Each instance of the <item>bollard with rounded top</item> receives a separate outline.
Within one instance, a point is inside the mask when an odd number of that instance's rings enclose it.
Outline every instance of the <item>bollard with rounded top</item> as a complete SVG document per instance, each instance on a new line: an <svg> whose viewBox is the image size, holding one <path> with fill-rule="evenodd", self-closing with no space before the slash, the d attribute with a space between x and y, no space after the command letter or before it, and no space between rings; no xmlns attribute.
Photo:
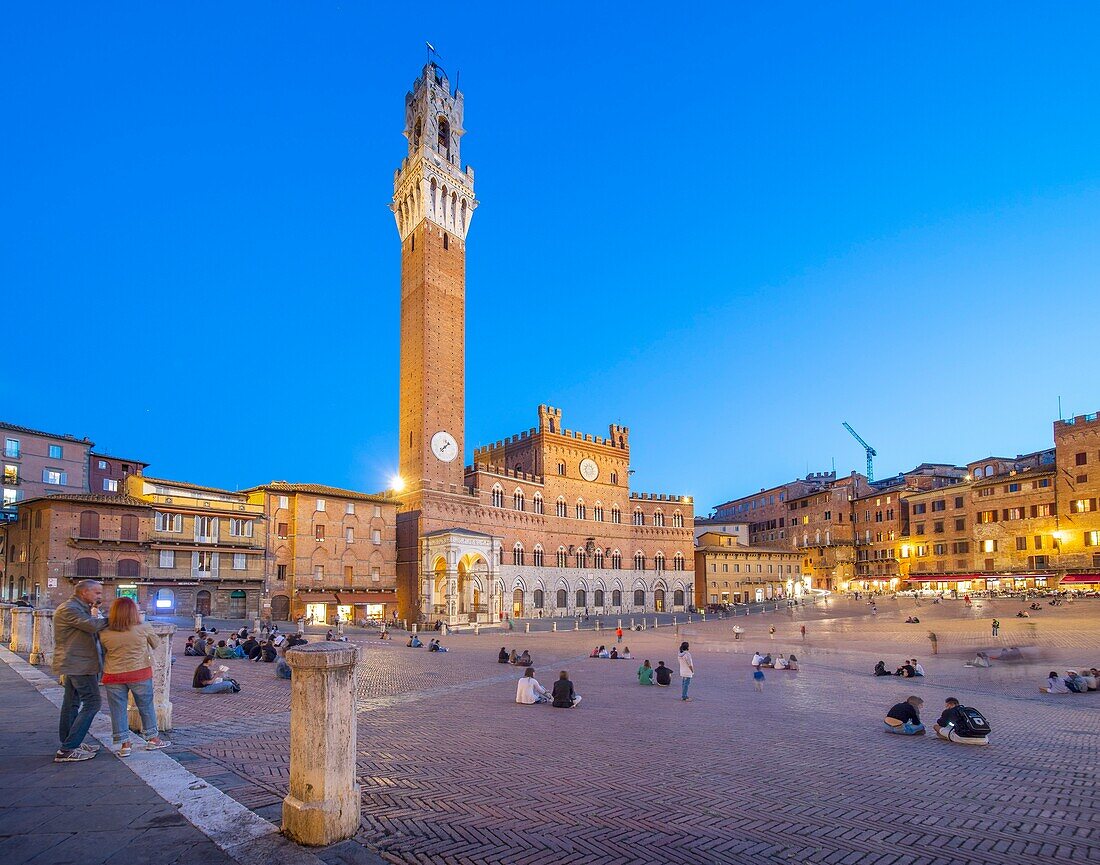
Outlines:
<svg viewBox="0 0 1100 865"><path fill-rule="evenodd" d="M530 633L530 622L526 622L525 625L525 633Z"/></svg>
<svg viewBox="0 0 1100 865"><path fill-rule="evenodd" d="M552 631L556 633L558 629L557 625L557 621L553 621L552 624Z"/></svg>
<svg viewBox="0 0 1100 865"><path fill-rule="evenodd" d="M630 630L634 630L635 626L635 619L631 617L630 624Z"/></svg>
<svg viewBox="0 0 1100 865"><path fill-rule="evenodd" d="M621 629L623 625L622 622L622 618L618 619L617 628L619 628Z"/></svg>
<svg viewBox="0 0 1100 865"><path fill-rule="evenodd" d="M156 649L151 650L153 661L153 670L152 677L154 693L154 706L158 731L164 732L172 729L172 715L173 705L170 698L172 667L172 653L171 646L172 638L177 629L174 624L160 623L152 623L151 627L160 641ZM130 693L127 718L129 729L140 734L142 727L140 715Z"/></svg>
<svg viewBox="0 0 1100 865"><path fill-rule="evenodd" d="M12 623L9 644L10 650L14 652L30 652L31 648L33 628L33 609L29 607L12 607Z"/></svg>
<svg viewBox="0 0 1100 865"><path fill-rule="evenodd" d="M574 630L575 630L579 631L580 627L580 622L578 618L574 623Z"/></svg>
<svg viewBox="0 0 1100 865"><path fill-rule="evenodd" d="M678 621L677 616L673 616L672 619L672 623L674 626L678 624Z"/></svg>
<svg viewBox="0 0 1100 865"><path fill-rule="evenodd" d="M297 620L297 629L298 633L304 633L305 627L305 618L300 616Z"/></svg>
<svg viewBox="0 0 1100 865"><path fill-rule="evenodd" d="M39 609L33 611L33 622L32 645L28 661L34 665L52 665L54 648L53 609Z"/></svg>
<svg viewBox="0 0 1100 865"><path fill-rule="evenodd" d="M288 838L302 845L323 846L353 837L358 830L360 817L360 787L356 782L356 757L357 745L355 677L359 649L349 644L319 643L295 647L285 654L291 669L290 769L289 792L283 802L282 829ZM315 710L318 706L326 708L322 713Z"/></svg>
<svg viewBox="0 0 1100 865"><path fill-rule="evenodd" d="M479 622L475 622L474 627L474 632L476 636L480 636L480 624Z"/></svg>
<svg viewBox="0 0 1100 865"><path fill-rule="evenodd" d="M442 623L440 627L440 632L442 636L447 636L450 632L449 627L447 623Z"/></svg>
<svg viewBox="0 0 1100 865"><path fill-rule="evenodd" d="M197 632L202 630L203 624L203 618L202 614L196 613L194 616L194 630Z"/></svg>
<svg viewBox="0 0 1100 865"><path fill-rule="evenodd" d="M656 629L659 625L659 622L657 617L654 618L654 623L653 627Z"/></svg>
<svg viewBox="0 0 1100 865"><path fill-rule="evenodd" d="M10 641L11 623L11 611L15 605L8 603L2 603L0 606L0 642L5 644Z"/></svg>
<svg viewBox="0 0 1100 865"><path fill-rule="evenodd" d="M418 623L414 622L411 627L411 632L414 634L418 633Z"/></svg>
<svg viewBox="0 0 1100 865"><path fill-rule="evenodd" d="M595 623L595 630L600 632L601 628L601 623L598 619Z"/></svg>
<svg viewBox="0 0 1100 865"><path fill-rule="evenodd" d="M255 618L253 621L253 631L258 634L261 630L262 626L262 622L260 618Z"/></svg>

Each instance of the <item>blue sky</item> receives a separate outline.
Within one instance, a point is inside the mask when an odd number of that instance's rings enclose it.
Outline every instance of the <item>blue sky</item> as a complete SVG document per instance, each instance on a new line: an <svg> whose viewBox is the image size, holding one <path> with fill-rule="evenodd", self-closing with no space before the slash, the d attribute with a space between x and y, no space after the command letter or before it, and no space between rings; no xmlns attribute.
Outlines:
<svg viewBox="0 0 1100 865"><path fill-rule="evenodd" d="M1049 447L1059 395L1066 414L1100 410L1095 325L1100 308L1100 52L1094 50L1100 12L1093 4L700 4L677 14L666 4L313 4L25 4L7 7L0 40L6 134L0 137L0 265L7 357L0 379L0 417L11 422L92 437L102 449L147 460L157 475L237 488L276 478L380 489L397 464L399 246L391 212L392 173L405 151L402 104L432 42L467 96L463 160L476 168L479 208L468 240L466 449L532 426L540 401L564 408L566 426L601 435L611 421L630 425L635 489L696 495L699 509L815 469L863 470L863 452L840 426L846 419L878 449L880 477L925 461L959 461Z"/></svg>

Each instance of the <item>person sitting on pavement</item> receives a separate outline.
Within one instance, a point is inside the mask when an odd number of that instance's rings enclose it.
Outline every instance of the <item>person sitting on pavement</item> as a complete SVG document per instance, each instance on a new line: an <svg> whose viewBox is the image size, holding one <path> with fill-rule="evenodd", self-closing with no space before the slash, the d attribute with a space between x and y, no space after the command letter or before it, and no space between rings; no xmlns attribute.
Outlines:
<svg viewBox="0 0 1100 865"><path fill-rule="evenodd" d="M247 639L240 645L244 656L245 657L251 660L254 652L259 647L259 643L254 635L249 635Z"/></svg>
<svg viewBox="0 0 1100 865"><path fill-rule="evenodd" d="M600 646L596 646L592 651L589 656L589 658L598 658L600 649Z"/></svg>
<svg viewBox="0 0 1100 865"><path fill-rule="evenodd" d="M1023 655L1021 651L1018 647L1011 647L1003 650L996 658L997 660L1006 661L1018 661L1023 659Z"/></svg>
<svg viewBox="0 0 1100 865"><path fill-rule="evenodd" d="M659 661L658 666L655 670L654 674L657 686L665 687L669 687L671 683L672 672L670 668L666 666L664 661Z"/></svg>
<svg viewBox="0 0 1100 865"><path fill-rule="evenodd" d="M284 646L287 640L286 635L281 633L276 633L272 639L273 645L277 648Z"/></svg>
<svg viewBox="0 0 1100 865"><path fill-rule="evenodd" d="M326 634L325 641L336 641L336 636L333 630L329 629Z"/></svg>
<svg viewBox="0 0 1100 865"><path fill-rule="evenodd" d="M770 668L774 667L774 662L770 653L765 655L760 664L760 666Z"/></svg>
<svg viewBox="0 0 1100 865"><path fill-rule="evenodd" d="M915 669L912 665L909 659L906 659L902 665L895 671L894 675L901 677L910 678L915 676Z"/></svg>
<svg viewBox="0 0 1100 865"><path fill-rule="evenodd" d="M215 676L211 666L214 659L211 655L203 658L194 673L192 687L208 694L238 692L240 687L230 680L226 680L220 675L221 671L219 668L219 675Z"/></svg>
<svg viewBox="0 0 1100 865"><path fill-rule="evenodd" d="M634 659L630 651L629 647L624 647L624 651L619 657L622 659Z"/></svg>
<svg viewBox="0 0 1100 865"><path fill-rule="evenodd" d="M1086 682L1076 670L1068 670L1066 674L1065 683L1071 692L1078 693L1083 693L1088 691L1088 687Z"/></svg>
<svg viewBox="0 0 1100 865"><path fill-rule="evenodd" d="M513 649L509 656L509 664L514 665L519 665L519 655L517 650Z"/></svg>
<svg viewBox="0 0 1100 865"><path fill-rule="evenodd" d="M637 670L637 675L640 685L651 686L654 684L654 671L650 664L650 662L647 658Z"/></svg>
<svg viewBox="0 0 1100 865"><path fill-rule="evenodd" d="M913 675L917 677L925 677L925 672L923 666L914 658L910 662L914 670Z"/></svg>
<svg viewBox="0 0 1100 865"><path fill-rule="evenodd" d="M503 664L507 664L509 661L509 655L508 651L505 647L501 647L500 651L498 654L497 662Z"/></svg>
<svg viewBox="0 0 1100 865"><path fill-rule="evenodd" d="M184 653L185 656L196 656L199 654L195 646L195 642L196 638L193 635L188 637L185 644Z"/></svg>
<svg viewBox="0 0 1100 865"><path fill-rule="evenodd" d="M233 649L228 646L225 640L219 640L213 657L224 660L227 659L235 659L237 656Z"/></svg>
<svg viewBox="0 0 1100 865"><path fill-rule="evenodd" d="M991 662L987 653L980 651L976 654L975 658L963 665L969 667L988 668L992 666Z"/></svg>
<svg viewBox="0 0 1100 865"><path fill-rule="evenodd" d="M406 647L419 648L423 646L422 642L421 642L416 634L411 634L406 644Z"/></svg>
<svg viewBox="0 0 1100 865"><path fill-rule="evenodd" d="M754 653L750 663L753 667L758 668L764 663L764 657L758 651Z"/></svg>
<svg viewBox="0 0 1100 865"><path fill-rule="evenodd" d="M1090 668L1082 672L1082 676L1089 690L1097 690L1100 685L1100 677L1096 668Z"/></svg>
<svg viewBox="0 0 1100 865"><path fill-rule="evenodd" d="M619 655L616 647L613 646L610 651L609 659L619 659Z"/></svg>
<svg viewBox="0 0 1100 865"><path fill-rule="evenodd" d="M944 710L933 727L937 734L944 739L965 744L978 745L987 744L990 731L988 723L980 712L974 709L962 707L957 697L947 697Z"/></svg>
<svg viewBox="0 0 1100 865"><path fill-rule="evenodd" d="M290 680L292 677L292 671L286 659L286 648L278 649L277 658L275 662L275 674L277 678Z"/></svg>
<svg viewBox="0 0 1100 865"><path fill-rule="evenodd" d="M1067 694L1071 692L1063 679L1058 675L1056 671L1051 671L1044 685L1040 687L1040 691L1051 694Z"/></svg>
<svg viewBox="0 0 1100 865"><path fill-rule="evenodd" d="M920 719L919 710L924 701L918 696L909 696L906 701L896 704L887 713L883 723L887 732L904 735L921 735L925 734L925 728Z"/></svg>
<svg viewBox="0 0 1100 865"><path fill-rule="evenodd" d="M1017 618L1030 618L1029 613L1021 609L1016 615Z"/></svg>
<svg viewBox="0 0 1100 865"><path fill-rule="evenodd" d="M273 641L269 640L261 646L260 653L257 659L262 662L269 663L274 662L277 656L277 649Z"/></svg>
<svg viewBox="0 0 1100 865"><path fill-rule="evenodd" d="M528 666L517 684L516 703L529 705L549 702L550 698L546 689L542 687L535 677L535 672L533 667Z"/></svg>
<svg viewBox="0 0 1100 865"><path fill-rule="evenodd" d="M602 659L609 659L611 655L605 646L600 646L598 657Z"/></svg>
<svg viewBox="0 0 1100 865"><path fill-rule="evenodd" d="M528 667L532 665L532 660L529 651L525 649L519 656L517 664L520 666Z"/></svg>
<svg viewBox="0 0 1100 865"><path fill-rule="evenodd" d="M294 634L285 641L285 648L292 648L299 645L306 645L308 641L301 632L299 632Z"/></svg>
<svg viewBox="0 0 1100 865"><path fill-rule="evenodd" d="M799 667L797 658L792 653L788 659L786 668L790 671L798 671Z"/></svg>
<svg viewBox="0 0 1100 865"><path fill-rule="evenodd" d="M560 708L575 708L579 706L582 698L575 691L572 682L568 679L568 671L562 670L559 675L559 679L555 683L552 689L553 707Z"/></svg>
<svg viewBox="0 0 1100 865"><path fill-rule="evenodd" d="M787 662L785 658L780 654L775 660L774 664L774 668L778 670L787 670Z"/></svg>

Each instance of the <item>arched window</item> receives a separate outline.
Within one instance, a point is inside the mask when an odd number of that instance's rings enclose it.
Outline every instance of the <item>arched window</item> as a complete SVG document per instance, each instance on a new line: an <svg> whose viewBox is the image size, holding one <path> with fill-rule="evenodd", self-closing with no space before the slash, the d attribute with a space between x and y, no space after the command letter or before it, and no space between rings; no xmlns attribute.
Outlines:
<svg viewBox="0 0 1100 865"><path fill-rule="evenodd" d="M611 522L614 524L621 524L621 510L617 504L613 504L611 508Z"/></svg>
<svg viewBox="0 0 1100 865"><path fill-rule="evenodd" d="M673 514L672 523L673 527L682 528L684 525L683 515L678 511Z"/></svg>
<svg viewBox="0 0 1100 865"><path fill-rule="evenodd" d="M601 503L597 502L593 507L593 517L594 521L602 522L604 519L604 510Z"/></svg>
<svg viewBox="0 0 1100 865"><path fill-rule="evenodd" d="M578 500L575 506L575 518L582 520L586 518L586 507L582 498Z"/></svg>
<svg viewBox="0 0 1100 865"><path fill-rule="evenodd" d="M422 132L422 119L418 116L415 120L413 130L413 138L412 145L414 150L420 147Z"/></svg>
<svg viewBox="0 0 1100 865"><path fill-rule="evenodd" d="M575 594L575 607L582 609L587 606L587 597L585 589L578 589Z"/></svg>
<svg viewBox="0 0 1100 865"><path fill-rule="evenodd" d="M519 542L515 542L513 549L513 565L524 565L524 550L522 544Z"/></svg>
<svg viewBox="0 0 1100 865"><path fill-rule="evenodd" d="M611 559L611 568L617 570L621 569L622 561L622 557L620 551L617 549L612 552Z"/></svg>
<svg viewBox="0 0 1100 865"><path fill-rule="evenodd" d="M533 497L533 512L540 515L544 513L544 501L541 493L536 492Z"/></svg>
<svg viewBox="0 0 1100 865"><path fill-rule="evenodd" d="M674 571L684 571L685 561L684 557L682 553L678 551L674 556Z"/></svg>
<svg viewBox="0 0 1100 865"><path fill-rule="evenodd" d="M654 556L655 570L659 573L665 571L665 558L663 553L659 552Z"/></svg>
<svg viewBox="0 0 1100 865"><path fill-rule="evenodd" d="M92 511L83 511L80 515L80 526L79 530L81 538L100 538L99 526L100 522L99 513Z"/></svg>
<svg viewBox="0 0 1100 865"><path fill-rule="evenodd" d="M587 555L584 549L578 549L575 553L575 566L578 568L587 568Z"/></svg>
<svg viewBox="0 0 1100 865"><path fill-rule="evenodd" d="M621 590L616 589L612 591L612 606L616 607L620 607L622 604L622 594Z"/></svg>
<svg viewBox="0 0 1100 865"><path fill-rule="evenodd" d="M594 606L598 607L603 607L605 602L605 592L601 589L596 589L594 592Z"/></svg>
<svg viewBox="0 0 1100 865"><path fill-rule="evenodd" d="M610 483L614 485L618 483L618 477L617 472L612 471L610 475Z"/></svg>
<svg viewBox="0 0 1100 865"><path fill-rule="evenodd" d="M677 589L674 593L674 605L679 606L683 606L685 602L685 592L681 589Z"/></svg>
<svg viewBox="0 0 1100 865"><path fill-rule="evenodd" d="M634 570L645 570L645 555L640 550L634 554Z"/></svg>
<svg viewBox="0 0 1100 865"><path fill-rule="evenodd" d="M544 552L541 544L537 544L533 551L533 564L537 567L542 567L544 563Z"/></svg>
<svg viewBox="0 0 1100 865"><path fill-rule="evenodd" d="M99 576L100 570L100 563L98 559L87 557L76 559L76 576L85 578Z"/></svg>
<svg viewBox="0 0 1100 865"><path fill-rule="evenodd" d="M993 468L990 464L984 467L984 476L988 477L993 475Z"/></svg>
<svg viewBox="0 0 1100 865"><path fill-rule="evenodd" d="M131 578L140 576L140 565L139 561L132 559L120 559L117 565L117 572L119 577L127 577Z"/></svg>
<svg viewBox="0 0 1100 865"><path fill-rule="evenodd" d="M663 527L665 523L664 522L664 516L661 510L656 510L653 516L653 526Z"/></svg>
<svg viewBox="0 0 1100 865"><path fill-rule="evenodd" d="M437 122L438 133L437 142L437 148L439 153L443 155L449 160L450 158L450 128L448 120L444 117L440 116Z"/></svg>
<svg viewBox="0 0 1100 865"><path fill-rule="evenodd" d="M594 567L597 569L602 569L604 566L604 553L602 549L597 549L594 554Z"/></svg>
<svg viewBox="0 0 1100 865"><path fill-rule="evenodd" d="M644 515L640 508L636 508L633 514L633 525L638 526L643 526L645 523L644 519Z"/></svg>
<svg viewBox="0 0 1100 865"><path fill-rule="evenodd" d="M498 560L499 564L504 565L504 548L502 544L498 550Z"/></svg>
<svg viewBox="0 0 1100 865"><path fill-rule="evenodd" d="M642 589L635 589L633 597L634 597L634 606L645 607L645 591Z"/></svg>
<svg viewBox="0 0 1100 865"><path fill-rule="evenodd" d="M557 472L559 476L564 476L566 473L566 464L562 461L557 462Z"/></svg>
<svg viewBox="0 0 1100 865"><path fill-rule="evenodd" d="M515 489L513 496L513 506L516 511L525 511L525 499L523 491L520 489Z"/></svg>
<svg viewBox="0 0 1100 865"><path fill-rule="evenodd" d="M491 504L495 507L503 507L503 490L499 484L493 486L491 493Z"/></svg>
<svg viewBox="0 0 1100 865"><path fill-rule="evenodd" d="M556 608L563 609L567 607L567 591L563 588L557 591L556 596Z"/></svg>
<svg viewBox="0 0 1100 865"><path fill-rule="evenodd" d="M567 553L563 545L558 547L557 554L557 566L561 568L567 567Z"/></svg>
<svg viewBox="0 0 1100 865"><path fill-rule="evenodd" d="M138 532L139 521L137 516L133 514L124 514L121 519L121 530L120 539L126 541L139 541Z"/></svg>
<svg viewBox="0 0 1100 865"><path fill-rule="evenodd" d="M537 609L543 609L545 604L545 597L542 589L536 589L533 593L533 606Z"/></svg>
<svg viewBox="0 0 1100 865"><path fill-rule="evenodd" d="M556 515L559 517L567 517L567 504L564 497L558 497L556 504Z"/></svg>

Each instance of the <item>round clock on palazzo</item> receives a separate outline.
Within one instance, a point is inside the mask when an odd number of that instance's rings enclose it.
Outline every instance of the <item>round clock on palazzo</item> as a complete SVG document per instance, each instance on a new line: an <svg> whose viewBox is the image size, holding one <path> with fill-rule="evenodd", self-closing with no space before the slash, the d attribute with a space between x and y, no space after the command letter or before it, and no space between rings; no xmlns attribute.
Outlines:
<svg viewBox="0 0 1100 865"><path fill-rule="evenodd" d="M451 462L457 457L458 451L457 442L451 434L445 431L439 431L432 436L430 444L432 452L440 461L447 462Z"/></svg>
<svg viewBox="0 0 1100 865"><path fill-rule="evenodd" d="M590 482L595 480L599 474L599 470L597 465L592 459L586 458L581 461L579 467L580 473L583 479Z"/></svg>

